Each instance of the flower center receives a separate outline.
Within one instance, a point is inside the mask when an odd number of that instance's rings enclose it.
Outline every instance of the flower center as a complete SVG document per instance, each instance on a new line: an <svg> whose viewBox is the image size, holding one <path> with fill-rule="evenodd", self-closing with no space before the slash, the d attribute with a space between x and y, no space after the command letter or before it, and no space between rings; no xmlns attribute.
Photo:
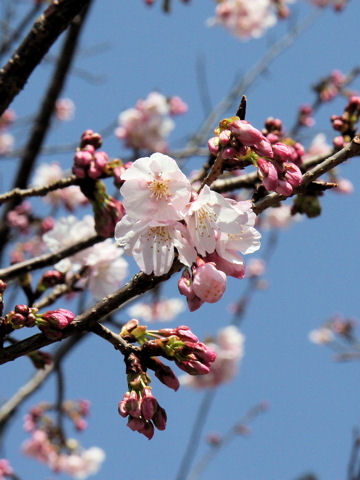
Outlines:
<svg viewBox="0 0 360 480"><path fill-rule="evenodd" d="M165 200L169 199L170 195L170 191L168 186L170 182L170 180L165 180L161 178L161 175L159 178L155 178L152 182L149 183L148 187L151 193L151 196L157 200L160 200L165 199Z"/></svg>

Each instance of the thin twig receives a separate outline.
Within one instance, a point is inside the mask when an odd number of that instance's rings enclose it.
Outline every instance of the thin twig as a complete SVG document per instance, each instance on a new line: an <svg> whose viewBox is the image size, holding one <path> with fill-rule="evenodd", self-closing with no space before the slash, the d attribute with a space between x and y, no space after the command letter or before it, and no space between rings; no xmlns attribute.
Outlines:
<svg viewBox="0 0 360 480"><path fill-rule="evenodd" d="M92 246L97 243L104 241L104 238L98 235L94 235L77 243L61 249L54 253L45 254L35 258L12 265L6 268L0 269L0 278L4 280L9 280L27 272L47 266L52 265L57 262L58 262L64 258L71 256L80 251Z"/></svg>

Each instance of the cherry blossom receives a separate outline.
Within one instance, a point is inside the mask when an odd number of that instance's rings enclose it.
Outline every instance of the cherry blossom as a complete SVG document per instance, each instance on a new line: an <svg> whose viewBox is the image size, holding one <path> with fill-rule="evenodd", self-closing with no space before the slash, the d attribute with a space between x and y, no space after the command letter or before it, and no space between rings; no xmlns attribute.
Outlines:
<svg viewBox="0 0 360 480"><path fill-rule="evenodd" d="M86 280L90 290L95 298L101 298L113 292L123 281L127 275L128 271L126 260L122 258L123 250L117 247L115 243L110 239L106 239L105 241L88 248L68 258L63 259L55 265L56 269L64 273L78 273L84 266L88 267ZM64 247L71 245L87 238L95 234L94 219L92 216L85 216L82 221L73 216L59 218L55 224L54 228L43 236L43 240L51 251L54 252Z"/></svg>
<svg viewBox="0 0 360 480"><path fill-rule="evenodd" d="M186 229L183 224L179 222L165 223L163 222L134 220L126 214L115 227L115 238L118 244L124 247L125 252L133 257L142 271L148 274L153 273L158 276L167 273L170 269L173 263L175 256L175 247L179 255L179 260L185 265L190 266L196 260L196 251L190 243Z"/></svg>
<svg viewBox="0 0 360 480"><path fill-rule="evenodd" d="M114 131L117 138L124 140L126 146L139 150L143 149L153 151L166 152L167 148L166 140L175 125L169 115L177 115L187 112L187 105L178 97L173 97L168 99L163 95L157 92L151 92L146 99L142 99L138 101L135 107L124 111L118 116L119 127Z"/></svg>
<svg viewBox="0 0 360 480"><path fill-rule="evenodd" d="M216 230L235 235L239 233L243 224L247 221L247 213L236 210L232 202L216 192L212 191L206 184L201 191L197 199L190 204L184 216L189 232L191 239L199 254L204 255L211 253L215 250L216 242Z"/></svg>
<svg viewBox="0 0 360 480"><path fill-rule="evenodd" d="M183 210L190 199L191 191L191 185L186 176L182 173L174 159L160 153L155 153L148 157L140 158L133 163L131 167L124 171L122 178L125 182L120 191L124 198L123 203L127 214L136 219L145 219L157 221L177 220L181 218L180 212Z"/></svg>
<svg viewBox="0 0 360 480"><path fill-rule="evenodd" d="M262 36L268 28L273 26L276 22L276 16L273 9L271 0L223 0L217 5L215 13L216 17L207 23L211 26L219 23L229 30L232 34L241 39L248 39L251 37L258 38Z"/></svg>

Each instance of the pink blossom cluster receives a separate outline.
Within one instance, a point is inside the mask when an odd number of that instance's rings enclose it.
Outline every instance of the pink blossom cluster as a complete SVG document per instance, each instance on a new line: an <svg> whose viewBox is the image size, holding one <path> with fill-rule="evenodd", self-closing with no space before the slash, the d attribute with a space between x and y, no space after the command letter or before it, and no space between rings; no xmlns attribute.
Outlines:
<svg viewBox="0 0 360 480"><path fill-rule="evenodd" d="M106 240L62 260L55 265L55 269L65 275L70 275L78 273L85 268L86 270L78 285L80 287L87 285L95 298L101 298L113 292L123 281L127 275L128 271L128 265L125 259L122 258L123 252L122 248L117 247L113 240L107 238ZM50 251L55 252L64 247L69 246L86 239L95 234L94 221L94 216L87 215L81 221L74 216L62 217L56 221L54 228L43 236L43 240Z"/></svg>
<svg viewBox="0 0 360 480"><path fill-rule="evenodd" d="M64 205L66 209L71 212L75 210L78 206L82 206L88 204L88 201L81 191L79 187L80 186L72 185L71 186L49 192L44 198L44 200L54 206ZM65 173L59 164L55 162L41 165L36 169L32 182L33 186L38 187L44 187L56 182L57 182L65 177Z"/></svg>
<svg viewBox="0 0 360 480"><path fill-rule="evenodd" d="M289 10L286 4L291 2L289 0L219 0L215 12L215 17L207 22L210 26L218 24L222 25L227 29L235 36L241 39L258 38L265 34L267 29L276 24L277 18L287 18L289 15Z"/></svg>
<svg viewBox="0 0 360 480"><path fill-rule="evenodd" d="M229 326L219 330L216 340L206 343L216 354L216 358L212 365L209 373L204 376L183 376L180 378L181 384L195 388L201 388L216 387L233 379L237 373L240 362L244 354L244 342L245 338L238 328L234 326Z"/></svg>
<svg viewBox="0 0 360 480"><path fill-rule="evenodd" d="M47 403L42 403L31 408L24 420L24 427L25 431L31 434L31 437L23 443L22 449L23 453L45 464L55 472L60 473L65 473L77 479L84 479L91 475L96 474L105 458L105 454L103 450L97 447L93 447L87 450L80 447L77 441L73 439L66 439L63 431L59 426L55 424L52 418L49 414L55 407ZM61 407L62 413L72 420L78 430L82 430L87 427L84 418L89 412L89 402L85 400L81 400L77 402L68 401L63 403Z"/></svg>
<svg viewBox="0 0 360 480"><path fill-rule="evenodd" d="M75 154L73 167L72 170L75 175L79 178L84 178L89 177L93 179L99 178L104 174L109 161L108 155L103 151L95 151L102 146L102 138L100 134L95 133L91 130L86 130L83 134L81 138L80 146Z"/></svg>
<svg viewBox="0 0 360 480"><path fill-rule="evenodd" d="M248 122L236 116L222 120L215 131L216 136L209 139L208 144L210 152L215 155L221 155L224 160L232 166L236 166L236 162L244 160L250 160L257 165L259 175L266 189L287 196L291 195L294 189L300 185L302 180L302 174L298 166L301 162L304 151L302 145L289 139L285 139L282 130L282 124L280 120L272 118L267 119L263 132L259 131Z"/></svg>
<svg viewBox="0 0 360 480"><path fill-rule="evenodd" d="M7 222L10 227L15 228L22 234L28 234L32 216L32 208L30 202L24 201L19 205L12 210L7 214Z"/></svg>
<svg viewBox="0 0 360 480"><path fill-rule="evenodd" d="M149 386L151 379L146 370L150 369L154 371L157 378L168 387L176 391L179 387L179 382L171 368L163 364L159 357L164 357L169 360L175 362L178 367L191 375L195 376L208 374L216 357L216 353L211 347L201 343L188 326L180 326L176 328L166 328L158 330L148 330L146 326L140 325L138 320L132 318L122 329L120 333L125 340L131 343L138 342L141 346L141 352L139 356L135 352L128 355L125 360L128 384L128 389L118 406L119 414L124 417L128 417L128 425L132 430L137 431L150 439L154 434L154 427L160 430L164 430L166 426L166 413L153 395Z"/></svg>
<svg viewBox="0 0 360 480"><path fill-rule="evenodd" d="M0 461L0 480L6 480L6 477L8 477L12 478L14 472L8 460L3 458L1 458Z"/></svg>
<svg viewBox="0 0 360 480"><path fill-rule="evenodd" d="M8 131L9 128L15 120L16 116L14 110L7 109L0 117L0 156L5 155L11 152L14 144L14 137Z"/></svg>
<svg viewBox="0 0 360 480"><path fill-rule="evenodd" d="M333 143L336 148L341 148L351 141L355 134L360 115L360 96L351 96L345 108L344 113L340 116L332 115L331 120L333 128L342 134L333 139Z"/></svg>
<svg viewBox="0 0 360 480"><path fill-rule="evenodd" d="M51 310L44 313L39 314L37 308L28 306L24 304L17 304L14 309L5 316L5 325L9 325L14 329L19 329L25 327L31 328L36 325L44 334L50 338L56 338L54 339L62 338L61 330L67 327L73 320L75 316L71 311L61 308L55 310Z"/></svg>
<svg viewBox="0 0 360 480"><path fill-rule="evenodd" d="M211 262L206 266L198 267L198 283L205 287L207 280L215 279L213 292L219 298L217 286L223 288L227 273L241 279L244 269L244 262L238 251L244 254L252 253L260 247L260 235L254 227L256 217L251 208L251 202L228 199L213 191L205 184L200 193L192 192L191 184L172 158L160 153L154 153L151 157L139 158L122 175L124 183L120 190L126 214L117 225L115 231L116 242L123 246L126 253L133 256L142 271L148 274L154 273L157 277L169 271L177 254L181 263L191 268L200 255L206 262ZM201 299L205 301L218 301L203 289Z"/></svg>
<svg viewBox="0 0 360 480"><path fill-rule="evenodd" d="M165 410L160 405L152 393L151 387L147 386L139 392L133 390L126 392L122 400L119 402L118 409L119 414L123 417L128 417L128 421L127 425L131 430L136 431L144 435L150 440L154 434L154 426L159 430L164 430L166 427L167 416Z"/></svg>
<svg viewBox="0 0 360 480"><path fill-rule="evenodd" d="M313 89L318 93L319 97L322 102L326 102L330 101L336 97L340 92L343 87L346 80L346 76L342 72L338 70L334 70L328 77L322 79Z"/></svg>
<svg viewBox="0 0 360 480"><path fill-rule="evenodd" d="M120 114L118 120L119 126L115 129L115 134L118 139L124 140L126 147L134 149L135 151L142 150L165 152L167 151L167 144L166 139L175 126L173 120L169 117L186 113L187 106L180 97L166 97L158 92L151 92L146 99L142 99L138 100L134 108L127 109Z"/></svg>

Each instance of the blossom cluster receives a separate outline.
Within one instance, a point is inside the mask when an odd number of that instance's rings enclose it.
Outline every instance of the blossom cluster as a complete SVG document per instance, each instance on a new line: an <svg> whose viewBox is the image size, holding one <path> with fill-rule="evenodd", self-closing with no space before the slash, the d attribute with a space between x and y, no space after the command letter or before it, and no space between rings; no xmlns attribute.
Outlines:
<svg viewBox="0 0 360 480"><path fill-rule="evenodd" d="M260 247L260 234L254 229L255 217L249 201L239 201L225 198L205 185L199 193L192 191L191 184L173 159L160 153L154 153L151 157L139 158L122 175L124 183L120 190L126 214L117 225L115 231L115 239L124 249L127 254L132 255L142 271L148 274L154 273L157 277L169 271L174 261L176 252L181 263L190 268L200 255L207 264L199 273L198 282L203 284L216 269L215 275L222 277L224 282L224 273L241 278L244 272L244 262L238 250L243 254L252 253ZM201 293L199 298L205 301L212 301L206 294Z"/></svg>
<svg viewBox="0 0 360 480"><path fill-rule="evenodd" d="M65 473L77 479L84 479L91 475L96 474L105 458L105 453L100 447L92 447L88 449L83 449L75 439L66 439L64 435L64 431L57 425L49 414L55 408L51 405L46 403L42 403L30 409L24 420L24 430L31 434L31 437L23 443L22 448L23 453L45 464L55 472L60 472ZM89 413L89 404L85 399L78 402L64 402L61 407L61 413L73 421L77 430L83 430L87 427L84 418Z"/></svg>
<svg viewBox="0 0 360 480"><path fill-rule="evenodd" d="M336 148L341 148L351 141L355 134L360 115L360 96L351 96L345 108L344 113L340 116L336 115L332 115L331 120L333 128L342 134L334 138L333 143Z"/></svg>
<svg viewBox="0 0 360 480"><path fill-rule="evenodd" d="M25 327L31 328L36 325L47 337L57 339L62 338L62 330L65 328L74 320L75 316L71 311L61 308L55 310L51 310L44 313L38 313L38 309L34 307L30 307L24 304L17 304L14 309L5 316L4 324L9 326L13 329L19 329Z"/></svg>
<svg viewBox="0 0 360 480"><path fill-rule="evenodd" d="M118 120L119 126L115 129L115 134L118 139L124 140L126 147L131 148L137 151L142 150L165 152L167 151L167 146L166 139L175 126L173 120L169 117L185 113L187 110L187 106L180 97L166 97L158 92L151 92L146 99L139 99L134 108L127 109L120 114Z"/></svg>
<svg viewBox="0 0 360 480"><path fill-rule="evenodd" d="M211 26L217 24L223 25L226 28L235 36L241 39L258 38L262 36L268 28L274 26L278 18L285 18L289 16L289 10L286 4L291 2L291 0L218 0L214 18L209 20L208 23Z"/></svg>
<svg viewBox="0 0 360 480"><path fill-rule="evenodd" d="M155 398L149 385L151 380L141 359L148 358L147 367L155 371L156 377L167 386L176 391L179 387L179 382L171 368L163 364L158 357L162 356L175 362L177 366L191 375L204 375L210 373L210 365L215 361L216 353L208 346L200 342L187 326L181 326L172 329L168 328L157 330L148 330L146 326L140 326L137 319L132 319L121 329L121 336L128 342L138 342L141 346L142 352L140 357L133 352L125 358L128 384L129 389L119 403L118 410L121 416L128 419L128 427L144 435L149 439L153 438L155 426L158 430L164 430L166 426L166 413Z"/></svg>
<svg viewBox="0 0 360 480"><path fill-rule="evenodd" d="M214 155L220 155L225 162L226 166L235 167L244 161L251 161L258 166L258 173L266 189L287 196L291 195L294 189L300 185L302 180L302 174L299 167L301 163L304 152L302 145L290 139L284 138L281 121L270 117L265 124L265 129L261 132L246 121L234 116L221 121L219 127L215 129L216 136L209 139L208 144L210 152Z"/></svg>
<svg viewBox="0 0 360 480"><path fill-rule="evenodd" d="M78 186L72 185L63 189L59 189L49 192L44 198L45 201L55 207L62 205L64 205L67 210L71 212L75 210L79 206L85 205L89 202ZM38 187L44 187L56 182L64 178L65 173L59 164L55 162L48 164L41 164L36 170L32 182L33 186Z"/></svg>
<svg viewBox="0 0 360 480"><path fill-rule="evenodd" d="M314 90L318 93L319 99L323 102L327 102L332 100L339 94L341 90L344 86L346 80L346 76L342 72L338 70L333 70L330 75L322 79L318 84L314 86Z"/></svg>
<svg viewBox="0 0 360 480"><path fill-rule="evenodd" d="M102 298L111 293L120 286L127 274L128 270L128 266L126 260L122 258L123 250L117 247L111 239L106 240L62 260L55 265L55 269L60 272L68 275L80 273L85 267L82 279L78 286L88 287L95 298ZM55 252L64 247L70 246L95 234L94 218L88 214L82 220L78 220L75 216L62 217L57 220L52 230L48 232L43 236L43 240L51 252Z"/></svg>

